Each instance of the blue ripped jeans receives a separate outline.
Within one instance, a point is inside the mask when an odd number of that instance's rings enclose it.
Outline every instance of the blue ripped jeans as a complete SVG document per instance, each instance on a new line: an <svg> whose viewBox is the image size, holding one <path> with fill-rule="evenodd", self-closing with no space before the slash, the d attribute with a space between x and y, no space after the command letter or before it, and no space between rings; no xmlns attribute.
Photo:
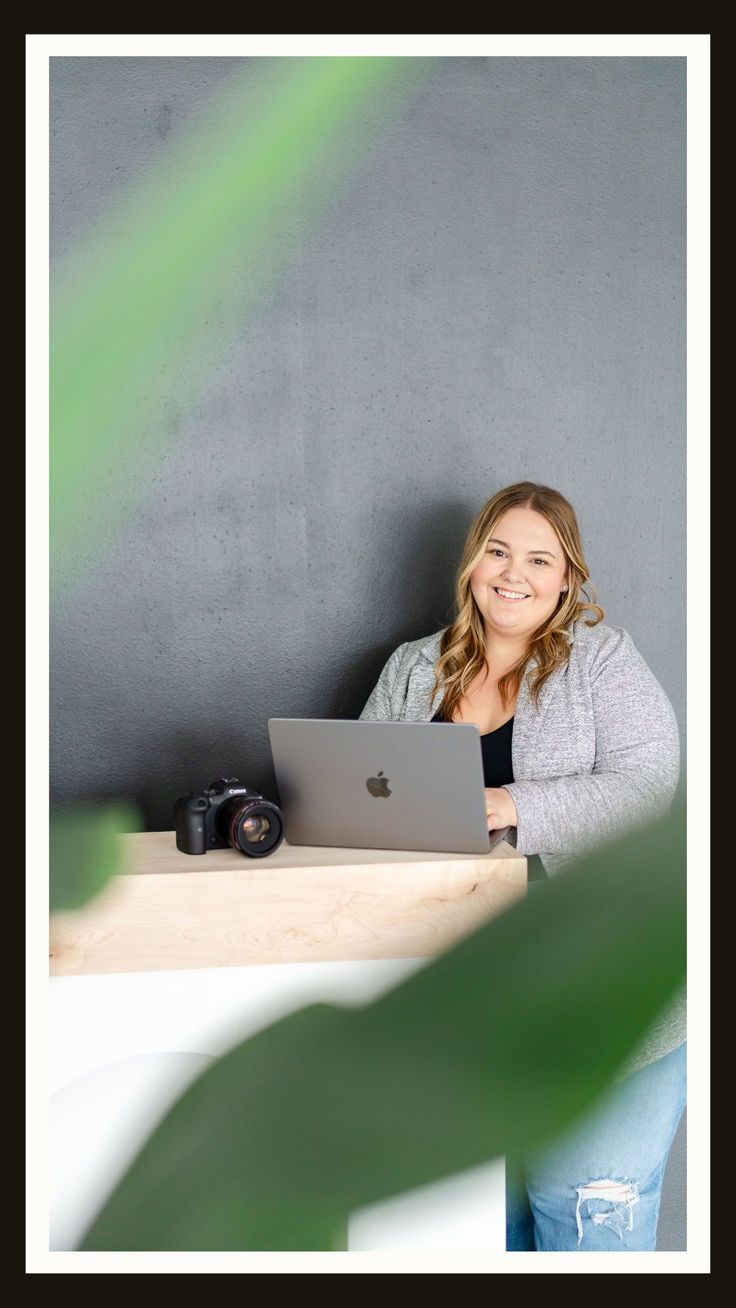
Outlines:
<svg viewBox="0 0 736 1308"><path fill-rule="evenodd" d="M524 1162L506 1159L506 1247L508 1251L545 1251L618 1252L655 1250L662 1182L668 1155L686 1101L686 1041L678 1049L639 1069L612 1087L594 1109L545 1149Z"/></svg>

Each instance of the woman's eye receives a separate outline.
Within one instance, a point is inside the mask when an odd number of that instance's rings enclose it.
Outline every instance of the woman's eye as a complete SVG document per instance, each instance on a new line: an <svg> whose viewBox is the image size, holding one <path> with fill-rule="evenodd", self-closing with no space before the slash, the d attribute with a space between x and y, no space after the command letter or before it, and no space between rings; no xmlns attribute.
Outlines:
<svg viewBox="0 0 736 1308"><path fill-rule="evenodd" d="M489 552L495 555L501 555L505 556L504 551L497 547L490 547L488 551ZM539 563L545 566L549 566L547 560L541 558L537 558L532 560L535 563Z"/></svg>

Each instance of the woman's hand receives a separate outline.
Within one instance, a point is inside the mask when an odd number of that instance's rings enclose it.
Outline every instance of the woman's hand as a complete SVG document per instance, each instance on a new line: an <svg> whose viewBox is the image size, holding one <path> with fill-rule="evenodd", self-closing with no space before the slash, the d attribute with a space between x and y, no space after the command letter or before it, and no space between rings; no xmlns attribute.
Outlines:
<svg viewBox="0 0 736 1308"><path fill-rule="evenodd" d="M485 802L488 830L490 831L509 826L516 826L518 819L514 801L509 791L503 788L484 788Z"/></svg>

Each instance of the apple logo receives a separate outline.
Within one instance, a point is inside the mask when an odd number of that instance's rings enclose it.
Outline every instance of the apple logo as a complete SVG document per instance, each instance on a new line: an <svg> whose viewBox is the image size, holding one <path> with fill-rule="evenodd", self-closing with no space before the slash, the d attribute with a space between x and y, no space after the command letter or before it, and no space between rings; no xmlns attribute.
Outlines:
<svg viewBox="0 0 736 1308"><path fill-rule="evenodd" d="M388 786L389 779L383 776L383 771L381 770L376 777L369 777L366 782L367 789L373 797L388 797L392 793Z"/></svg>

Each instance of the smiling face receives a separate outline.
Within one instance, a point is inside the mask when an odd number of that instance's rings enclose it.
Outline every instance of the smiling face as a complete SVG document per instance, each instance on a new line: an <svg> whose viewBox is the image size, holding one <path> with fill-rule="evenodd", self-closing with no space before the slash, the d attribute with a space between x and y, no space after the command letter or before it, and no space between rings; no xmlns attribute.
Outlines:
<svg viewBox="0 0 736 1308"><path fill-rule="evenodd" d="M506 511L493 527L484 555L470 576L472 594L483 618L487 638L521 646L542 626L557 608L563 589L568 585L566 557L556 532L544 516L529 507L518 506Z"/></svg>

